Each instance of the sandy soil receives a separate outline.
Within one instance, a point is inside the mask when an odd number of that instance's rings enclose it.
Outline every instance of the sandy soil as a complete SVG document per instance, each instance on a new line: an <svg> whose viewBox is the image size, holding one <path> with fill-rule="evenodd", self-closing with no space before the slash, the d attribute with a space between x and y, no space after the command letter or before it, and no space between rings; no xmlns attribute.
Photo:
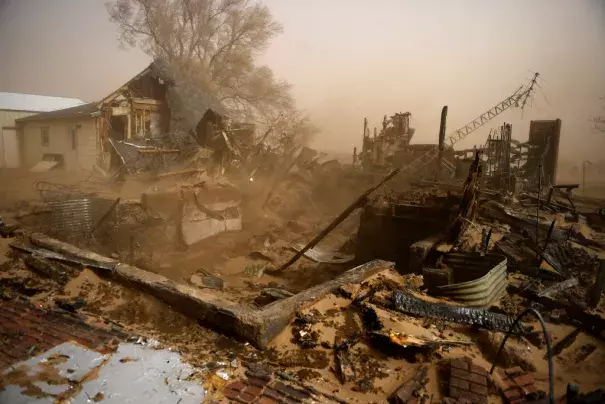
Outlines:
<svg viewBox="0 0 605 404"><path fill-rule="evenodd" d="M311 349L301 349L293 340L296 330L294 325L287 327L264 352L203 327L156 299L100 276L90 269L82 269L64 286L30 270L10 252L9 239L0 239L0 284L4 299L27 298L35 305L53 308L56 301L84 299L87 305L79 311L101 318L131 334L154 338L182 353L191 363L203 367L215 362L237 360L236 366L228 371L234 378L243 373L242 363L261 361L295 374L321 390L332 393L351 402L381 402L416 373L423 360L395 357L362 339L349 349L359 381L366 380L373 386L369 393L362 393L354 382L341 386L335 373L333 345L337 339L349 338L364 328L358 309L349 300L332 294L318 302L304 313L318 313L320 320L313 327L323 344ZM266 210L260 210L257 205L264 200L264 195L249 197L243 232L221 234L183 251L172 248L147 247L153 254L144 268L180 282L188 283L191 275L203 271L225 280L224 296L242 304L254 305L254 299L263 287L279 287L295 293L333 278L352 266L318 264L304 258L278 276L261 270L278 266L292 255L291 245L308 241L352 200L352 191L335 188L334 198L317 198L286 182L276 189L275 198ZM4 171L1 175L0 215L12 218L41 203L40 194L49 190L38 184L43 180L66 186L60 191L78 189L109 197L137 198L150 184L133 181L123 184L102 184L88 178L68 178L52 172L41 175ZM605 343L582 332L573 345L555 358L556 392L563 395L568 382L578 382L585 392L605 385L601 370L605 365ZM478 334L467 327L405 316L376 307L376 312L386 328L420 338L475 342ZM427 393L437 400L443 396L437 376L440 361L456 356L468 356L488 370L491 363L477 344L441 348L431 357ZM522 339L510 338L508 345L527 353L536 367L535 380L546 391L548 376L544 348L538 348ZM357 229L359 216L352 216L321 244L336 248L351 242ZM554 344L572 331L572 326L549 323L548 327ZM205 385L211 393L218 391L226 383L209 370L203 375ZM419 284L411 278L391 273L389 285L407 285L422 295ZM480 231L468 231L463 244L470 250L480 243ZM503 309L515 313L522 307L522 299L511 298L500 303ZM595 344L596 350L583 361L577 362L578 352L587 344ZM494 229L492 241L497 243L508 230L503 224ZM516 274L510 281L519 286L525 278ZM581 230L591 237L598 237L586 228ZM605 302L601 302L600 313L605 313ZM379 282L376 276L367 282ZM142 246L141 255L148 254ZM494 395L493 402L501 402ZM544 220L553 220L547 214ZM428 300L438 299L422 296Z"/></svg>

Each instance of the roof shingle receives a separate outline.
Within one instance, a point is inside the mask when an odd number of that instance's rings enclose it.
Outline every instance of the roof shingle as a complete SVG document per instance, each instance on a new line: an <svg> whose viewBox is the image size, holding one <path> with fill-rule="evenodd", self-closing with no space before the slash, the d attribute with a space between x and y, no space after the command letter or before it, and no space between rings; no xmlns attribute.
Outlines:
<svg viewBox="0 0 605 404"><path fill-rule="evenodd" d="M34 115L29 116L22 118L16 120L16 122L25 122L43 120L51 119L68 118L78 117L89 116L93 113L98 111L98 104L95 102L86 104L69 108L49 112L45 112Z"/></svg>

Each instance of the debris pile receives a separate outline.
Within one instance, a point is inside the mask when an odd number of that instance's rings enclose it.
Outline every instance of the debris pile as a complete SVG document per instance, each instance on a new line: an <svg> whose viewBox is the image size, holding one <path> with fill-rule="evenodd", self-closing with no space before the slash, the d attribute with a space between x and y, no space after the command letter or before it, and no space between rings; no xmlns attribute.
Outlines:
<svg viewBox="0 0 605 404"><path fill-rule="evenodd" d="M149 331L149 341L169 340L175 348L189 353L205 375L208 396L246 402L272 399L279 402L319 400L342 403L392 400L396 402L514 402L553 399L549 382L556 371L557 395L566 390L567 402L584 402L597 396L605 348L605 272L603 223L595 202L573 197L574 184L557 184L555 173L560 122L533 123L528 144L515 144L508 124L489 136L485 147L465 152L463 160L446 144L444 108L439 145L411 145L410 113L394 114L372 138L365 123L363 151L355 153L353 166L345 166L312 149L294 144L288 135L269 137L273 127L257 138L252 127L230 121L219 106L206 99L200 111L186 100L198 99L178 77L168 77L154 66L99 104L108 124L102 128L105 160L97 170L104 178L65 185L42 181L35 185L42 203L28 213L0 219L0 241L8 253L0 264L1 299L58 308L71 317L91 313ZM202 326L226 334L202 349L194 343ZM423 169L405 189L397 189L410 165ZM540 314L539 321L518 316L529 311ZM134 89L146 89L148 97L133 97ZM527 89L505 102L522 101ZM476 126L455 132L460 139ZM437 167L426 166L431 157L438 157ZM164 107L170 109L169 121L163 122ZM445 169L449 182L437 182Z"/></svg>

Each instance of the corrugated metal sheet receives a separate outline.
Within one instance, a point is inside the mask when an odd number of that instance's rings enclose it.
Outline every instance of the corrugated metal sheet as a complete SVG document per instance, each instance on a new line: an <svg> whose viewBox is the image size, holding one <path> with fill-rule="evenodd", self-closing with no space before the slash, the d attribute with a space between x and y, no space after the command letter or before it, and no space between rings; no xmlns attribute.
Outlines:
<svg viewBox="0 0 605 404"><path fill-rule="evenodd" d="M89 237L95 225L107 212L111 207L114 201L110 199L96 198L82 198L80 199L72 199L64 201L56 201L48 202L48 206L51 210L48 234L63 239L80 239Z"/></svg>
<svg viewBox="0 0 605 404"><path fill-rule="evenodd" d="M39 112L47 112L78 106L84 104L84 101L73 98L69 98L49 96L17 93L0 92L0 110L22 111Z"/></svg>
<svg viewBox="0 0 605 404"><path fill-rule="evenodd" d="M466 306L471 307L480 307L487 306L504 294L507 284L506 279L507 261L506 257L495 254L487 254L482 256L480 253L449 253L444 256L443 263L453 271L454 284L441 286L437 287L441 294L462 303Z"/></svg>

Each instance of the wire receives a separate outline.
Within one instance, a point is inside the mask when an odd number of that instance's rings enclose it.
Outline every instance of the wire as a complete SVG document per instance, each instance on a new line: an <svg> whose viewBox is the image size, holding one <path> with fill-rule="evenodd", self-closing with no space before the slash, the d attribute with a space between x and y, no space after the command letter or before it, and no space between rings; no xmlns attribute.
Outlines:
<svg viewBox="0 0 605 404"><path fill-rule="evenodd" d="M547 350L549 377L549 404L555 404L554 391L554 373L552 353L549 335L546 328L546 325L540 313L536 309L530 308L523 311L520 315L519 314L506 334L495 357L489 373L492 374L496 366L496 362L508 339L512 332L523 317L529 313L533 314L537 318L541 325L543 330Z"/></svg>

